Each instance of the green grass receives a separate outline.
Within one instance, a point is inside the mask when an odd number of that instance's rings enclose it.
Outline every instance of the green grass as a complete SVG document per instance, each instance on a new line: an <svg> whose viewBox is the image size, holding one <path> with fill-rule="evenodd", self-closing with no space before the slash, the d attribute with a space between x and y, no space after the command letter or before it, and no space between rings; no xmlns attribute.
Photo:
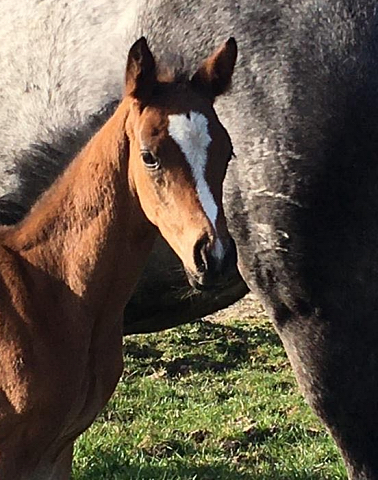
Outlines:
<svg viewBox="0 0 378 480"><path fill-rule="evenodd" d="M230 319L222 323L201 322L157 334L128 337L124 342L125 365L124 374L110 403L95 423L77 442L75 451L74 480L234 480L295 480L346 479L346 474L340 458L334 445L299 394L289 364L279 340L267 318L262 314L255 318L241 320Z"/></svg>

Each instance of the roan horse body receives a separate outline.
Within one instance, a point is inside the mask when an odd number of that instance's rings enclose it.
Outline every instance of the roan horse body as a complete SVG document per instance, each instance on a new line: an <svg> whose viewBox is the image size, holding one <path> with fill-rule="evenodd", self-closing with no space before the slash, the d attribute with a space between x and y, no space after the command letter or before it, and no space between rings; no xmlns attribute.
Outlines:
<svg viewBox="0 0 378 480"><path fill-rule="evenodd" d="M144 265L159 228L185 264L190 282L201 288L208 288L232 278L236 271L235 249L227 230L222 207L222 183L232 152L231 140L212 109L213 99L224 92L229 85L236 57L236 43L232 38L202 65L190 81L182 76L157 76L154 58L142 37L131 48L127 62L125 96L114 113L21 222L14 226L0 228L0 474L1 480L68 480L70 476L73 443L77 436L89 426L112 394L122 370L122 313Z"/></svg>
<svg viewBox="0 0 378 480"><path fill-rule="evenodd" d="M376 245L378 230L378 103L377 0L268 0L261 2L226 0L199 1L159 0L131 2L108 0L61 2L26 0L21 6L2 0L2 12L0 132L1 137L3 181L22 176L23 181L3 203L4 219L23 214L47 180L68 160L89 130L97 128L121 92L120 45L142 32L148 35L153 47L164 43L180 50L188 64L226 34L237 38L241 54L232 94L217 102L217 110L233 139L238 163L229 167L224 192L230 229L237 243L240 270L249 287L258 292L271 314L308 402L326 424L341 450L351 479L378 479L378 321L378 257ZM167 276L166 272L176 272L177 259L163 246L164 262L155 262L161 255L156 251L139 287L139 294L130 301L126 331L161 329L207 311L240 296L246 288L228 292L224 303L221 294L212 305L207 293L185 300L183 275ZM77 101L76 85L79 78L86 95ZM96 78L88 78L87 71L96 71ZM10 174L18 160L18 174ZM101 37L101 47L92 39ZM166 293L162 296L156 278ZM108 71L99 69L99 65L106 64ZM96 34L106 28L106 36Z"/></svg>

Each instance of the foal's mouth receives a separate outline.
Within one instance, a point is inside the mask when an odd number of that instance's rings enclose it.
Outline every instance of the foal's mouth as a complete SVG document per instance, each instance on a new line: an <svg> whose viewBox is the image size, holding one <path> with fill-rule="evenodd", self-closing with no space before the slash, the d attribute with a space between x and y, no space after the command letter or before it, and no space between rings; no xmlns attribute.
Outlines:
<svg viewBox="0 0 378 480"><path fill-rule="evenodd" d="M186 271L187 278L190 285L194 291L199 293L208 292L212 292L221 291L232 287L242 282L243 281L239 272L236 268L232 275L228 275L220 278L213 282L205 282L201 281L200 275L193 274L193 273L187 270Z"/></svg>

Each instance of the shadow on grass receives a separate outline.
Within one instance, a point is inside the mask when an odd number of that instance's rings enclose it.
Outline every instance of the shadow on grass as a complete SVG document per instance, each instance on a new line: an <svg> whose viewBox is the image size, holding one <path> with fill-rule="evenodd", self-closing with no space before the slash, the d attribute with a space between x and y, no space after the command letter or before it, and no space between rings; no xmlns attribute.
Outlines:
<svg viewBox="0 0 378 480"><path fill-rule="evenodd" d="M141 368L141 374L145 374L158 369L164 369L170 377L189 373L209 371L215 373L223 372L235 369L243 363L249 361L255 350L262 346L280 346L281 342L275 332L268 328L261 327L251 324L246 324L245 328L223 325L205 321L200 321L195 328L182 327L178 335L167 336L161 344L157 343L150 344L148 335L145 343L141 344L136 341L127 338L125 342L124 353ZM179 347L182 354L173 360L164 360L163 357L167 344L171 347Z"/></svg>
<svg viewBox="0 0 378 480"><path fill-rule="evenodd" d="M135 462L131 465L126 464L119 460L118 454L102 453L96 456L96 459L92 465L84 471L77 472L72 480L119 480L123 479L132 480L191 480L195 479L202 480L292 480L324 480L324 476L319 473L313 473L303 472L296 470L290 473L286 471L278 471L277 466L267 467L264 473L247 474L243 472L234 465L230 461L216 464L217 465L188 466L176 458L172 465L167 466L149 465L145 463L139 465Z"/></svg>

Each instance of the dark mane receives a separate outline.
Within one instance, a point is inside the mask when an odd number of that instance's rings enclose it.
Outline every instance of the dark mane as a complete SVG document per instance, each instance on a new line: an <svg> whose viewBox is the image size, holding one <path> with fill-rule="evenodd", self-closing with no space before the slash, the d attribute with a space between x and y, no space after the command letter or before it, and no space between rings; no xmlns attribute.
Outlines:
<svg viewBox="0 0 378 480"><path fill-rule="evenodd" d="M0 99L0 192L9 194L0 199L0 221L13 224L27 212L41 191L47 188L108 115L100 113L89 128L88 121L106 102L121 97L124 73L125 46L142 35L147 37L157 63L171 66L158 74L163 89L171 82L182 89L206 54L229 37L237 39L239 55L231 94L216 103L216 112L232 139L238 159L229 163L223 191L226 213L238 253L238 263L248 287L266 304L306 399L333 436L343 456L350 479L378 480L378 381L377 377L378 309L378 119L378 0L268 0L264 1L238 0L83 0L79 2L63 2L31 0L24 4L3 0L0 21ZM192 293L185 280L182 264L160 237L137 290L125 311L125 333L151 332L199 318L238 299L246 290ZM164 45L183 56L164 52ZM9 193L16 180L20 185Z"/></svg>
<svg viewBox="0 0 378 480"><path fill-rule="evenodd" d="M158 64L158 69L157 73L159 82L181 83L185 83L189 81L190 75L190 68L185 63L184 57L181 55L167 51L160 54Z"/></svg>
<svg viewBox="0 0 378 480"><path fill-rule="evenodd" d="M21 151L15 162L14 171L18 178L18 187L12 192L0 197L0 223L4 225L11 225L20 221L26 214L42 193L47 190L57 177L63 172L70 162L93 135L113 113L119 102L111 101L98 112L90 117L84 128L73 131L63 130L58 133L54 132L55 142L51 143L41 142L30 145L28 150Z"/></svg>

